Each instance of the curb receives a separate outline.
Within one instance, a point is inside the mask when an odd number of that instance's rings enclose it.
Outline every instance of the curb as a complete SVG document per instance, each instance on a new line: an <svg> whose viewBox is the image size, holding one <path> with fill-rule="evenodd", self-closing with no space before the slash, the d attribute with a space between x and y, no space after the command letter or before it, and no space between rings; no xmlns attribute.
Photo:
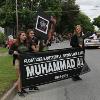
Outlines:
<svg viewBox="0 0 100 100"><path fill-rule="evenodd" d="M17 82L15 83L14 84L11 89L6 92L0 100L12 100L16 94L16 90Z"/></svg>

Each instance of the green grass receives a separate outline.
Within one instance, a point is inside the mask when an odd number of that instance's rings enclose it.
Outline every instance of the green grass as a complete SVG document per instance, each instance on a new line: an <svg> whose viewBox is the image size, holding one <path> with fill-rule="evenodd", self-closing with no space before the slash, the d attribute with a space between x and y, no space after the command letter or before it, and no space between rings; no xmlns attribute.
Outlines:
<svg viewBox="0 0 100 100"><path fill-rule="evenodd" d="M16 79L16 72L14 66L12 64L12 56L8 55L4 56L0 56L0 96L11 87ZM6 52L7 50L5 48L1 49L0 47L0 52Z"/></svg>
<svg viewBox="0 0 100 100"><path fill-rule="evenodd" d="M4 53L8 51L8 50L9 49L5 48L0 47L0 53Z"/></svg>

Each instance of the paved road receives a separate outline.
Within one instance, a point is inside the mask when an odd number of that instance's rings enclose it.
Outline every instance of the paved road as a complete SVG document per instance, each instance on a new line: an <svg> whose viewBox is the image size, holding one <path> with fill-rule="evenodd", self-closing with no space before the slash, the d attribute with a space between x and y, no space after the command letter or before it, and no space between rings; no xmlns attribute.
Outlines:
<svg viewBox="0 0 100 100"><path fill-rule="evenodd" d="M100 49L89 49L87 50L86 51L86 60L91 69L91 72L90 72L86 74L81 76L83 80L82 81L74 82L70 79L68 79L61 81L57 82L44 85L39 86L40 90L36 92L30 92L29 94L22 98L17 95L15 97L13 100L100 100ZM62 46L61 44L60 46Z"/></svg>

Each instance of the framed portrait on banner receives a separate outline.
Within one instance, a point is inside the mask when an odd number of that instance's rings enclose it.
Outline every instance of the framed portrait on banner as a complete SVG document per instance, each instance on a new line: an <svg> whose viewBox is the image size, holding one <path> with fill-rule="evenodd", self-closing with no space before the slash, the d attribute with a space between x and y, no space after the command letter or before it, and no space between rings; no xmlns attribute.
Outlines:
<svg viewBox="0 0 100 100"><path fill-rule="evenodd" d="M49 20L46 19L41 16L38 15L37 17L35 29L39 31L40 32L45 33L43 34L47 34L49 26Z"/></svg>

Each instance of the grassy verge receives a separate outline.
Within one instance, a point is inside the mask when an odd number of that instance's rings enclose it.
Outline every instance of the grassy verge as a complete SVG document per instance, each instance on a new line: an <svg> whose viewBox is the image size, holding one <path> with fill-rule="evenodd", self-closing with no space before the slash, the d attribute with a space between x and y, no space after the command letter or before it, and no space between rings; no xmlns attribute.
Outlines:
<svg viewBox="0 0 100 100"><path fill-rule="evenodd" d="M8 51L8 50L9 49L5 48L0 47L0 53L4 53Z"/></svg>
<svg viewBox="0 0 100 100"><path fill-rule="evenodd" d="M16 80L16 72L14 66L12 64L12 56L9 55L3 56L4 55L0 56L0 96L2 96L4 92L6 92L13 84L14 80ZM3 48L1 49L0 47L0 53L3 52L3 53L8 51L6 50L8 49Z"/></svg>

